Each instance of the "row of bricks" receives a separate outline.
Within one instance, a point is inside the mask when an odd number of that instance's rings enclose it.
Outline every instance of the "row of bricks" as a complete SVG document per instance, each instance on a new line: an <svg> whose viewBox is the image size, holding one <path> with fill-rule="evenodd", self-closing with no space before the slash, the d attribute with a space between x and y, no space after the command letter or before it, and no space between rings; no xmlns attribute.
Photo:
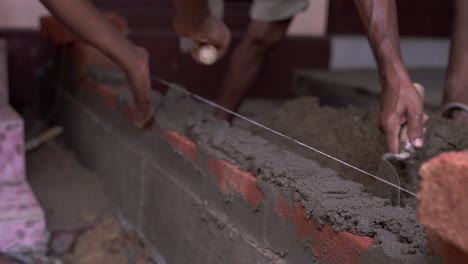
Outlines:
<svg viewBox="0 0 468 264"><path fill-rule="evenodd" d="M317 239L311 239L319 237L321 243L312 245L314 255L318 255L326 259L331 259L335 263L352 263L350 261L357 258L363 252L373 246L373 239L370 237L365 237L345 232L334 232L330 227L326 226L319 230L312 219L307 219L304 209L300 204L286 206L284 200L277 202L276 213L283 218L285 222L293 223L296 227L297 233L297 238L301 240L317 241ZM256 177L251 173L240 170L237 166L226 161L212 157L207 160L205 165L216 180L222 192L226 194L238 193L251 207L256 208L263 201L264 197L262 191L256 186ZM108 107L113 108L118 105L122 93L128 93L128 87L113 87L105 84L93 83L88 77L83 77L79 86L83 91L92 92L96 95L101 97L103 101ZM196 165L199 161L197 147L196 143L175 131L169 130L163 130L161 136L167 140L181 154L187 159L191 161ZM436 254L442 256L448 256L447 259L452 260L465 259L464 253L454 254L457 250L452 248L449 243L442 243L446 238L437 240L437 236L429 236ZM128 101L126 106L126 117L131 123L133 114L133 108ZM348 245L340 251L344 254L325 254L338 245ZM90 63L82 66L96 65L98 63ZM427 164L434 164L438 161L432 161ZM296 217L291 217L294 211ZM91 57L89 57L84 61L89 61ZM460 160L466 159L464 155Z"/></svg>
<svg viewBox="0 0 468 264"><path fill-rule="evenodd" d="M356 235L346 232L334 232L328 225L319 230L313 219L308 219L301 204L290 205L283 199L278 199L275 211L285 222L293 223L296 227L298 239L312 241L310 246L314 255L331 260L335 263L350 263L366 250L373 246L373 238ZM251 207L256 208L264 199L262 191L257 187L256 178L252 173L243 171L233 164L215 157L211 157L206 162L205 166L214 177L219 185L220 190L227 194L238 193ZM67 50L68 55L72 56L82 70L92 66L96 66L107 69L118 69L117 65L100 52L88 45L80 42L73 34L63 30L57 22L52 19L43 19L43 33L53 40L56 44L73 43ZM101 97L110 108L115 108L120 102L122 93L128 93L128 87L115 87L100 83L95 83L87 76L82 76L79 87L84 91L91 92ZM196 143L175 131L163 130L162 137L169 141L174 148L187 159L195 164L199 164L198 152ZM124 33L128 31L125 20L112 13L109 18L116 27ZM440 255L453 255L447 253L449 247L433 239L436 251ZM127 118L132 122L134 110L131 104L127 101L125 105ZM335 254L334 248L339 247L342 254Z"/></svg>
<svg viewBox="0 0 468 264"><path fill-rule="evenodd" d="M312 253L317 257L329 260L333 263L354 263L360 256L365 251L373 246L373 238L357 235L347 232L334 232L330 226L326 226L319 229L313 219L307 217L304 207L300 204L287 204L286 199L280 198L273 204L276 204L275 213L281 218L284 223L288 223L294 225L296 231L297 239L301 241L310 241L308 246L312 249ZM164 128L161 132L161 137L171 144L175 150L186 159L199 168L207 168L209 174L213 176L219 187L222 192L227 195L237 194L243 198L247 205L253 208L258 208L261 203L265 199L262 191L257 185L257 178L250 172L244 171L234 164L222 159L212 156L205 160L199 159L199 152L197 144L189 138L175 131ZM112 109L116 106L120 96L119 93L125 93L125 88L119 87L113 87L103 84L93 84L88 78L84 78L80 86L82 92L92 93L101 98L103 103ZM131 112L132 107L126 105L127 112ZM127 114L128 121L132 121L131 114ZM340 249L338 254L336 248ZM206 164L199 164L204 161Z"/></svg>
<svg viewBox="0 0 468 264"><path fill-rule="evenodd" d="M277 216L281 217L285 223L290 223L296 226L297 239L304 241L316 241L310 244L313 254L324 259L328 259L335 263L351 263L359 257L361 253L373 246L373 238L356 235L346 232L335 232L329 227L318 228L313 219L308 219L303 206L291 204L287 206L284 199L280 199L277 203ZM128 87L122 86L117 87L102 83L97 83L84 73L88 67L98 65L107 69L115 69L114 65L110 64L104 55L96 56L99 52L83 43L76 43L68 53L78 65L81 71L78 87L80 92L99 97L106 106L112 109L123 105L126 118L131 122L133 118L133 107L128 96L122 96L129 93ZM240 170L237 166L226 161L215 157L211 157L206 160L206 164L200 164L199 167L205 167L217 182L221 191L226 194L239 194L251 208L257 208L264 199L264 195L257 185L257 179L252 173ZM198 156L198 149L196 143L175 131L165 129L161 133L161 137L168 141L182 155L196 165L201 162ZM335 249L338 245L341 249L341 254L336 254Z"/></svg>
<svg viewBox="0 0 468 264"><path fill-rule="evenodd" d="M418 216L421 223L426 227L429 239L432 245L433 249L437 255L446 256L449 263L466 263L468 259L468 217L468 194L467 190L468 182L468 151L462 152L451 152L442 154L422 165L420 170L421 180L420 189L418 193Z"/></svg>

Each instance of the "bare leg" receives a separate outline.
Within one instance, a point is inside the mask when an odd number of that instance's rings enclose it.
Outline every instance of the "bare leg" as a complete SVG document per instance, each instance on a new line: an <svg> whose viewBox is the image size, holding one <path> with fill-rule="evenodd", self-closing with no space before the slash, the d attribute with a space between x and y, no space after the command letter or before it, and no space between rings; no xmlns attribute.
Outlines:
<svg viewBox="0 0 468 264"><path fill-rule="evenodd" d="M454 0L455 6L455 19L453 24L454 28L453 27L450 53L449 64L446 76L445 88L442 105L452 102L459 102L468 104L468 1L464 0ZM451 116L453 119L461 121L468 124L468 113L460 110L454 110Z"/></svg>
<svg viewBox="0 0 468 264"><path fill-rule="evenodd" d="M250 23L246 33L238 46L234 52L226 75L223 84L222 93L218 99L218 103L231 110L236 110L246 93L254 84L258 77L262 66L270 52L284 37L291 20L291 19L275 22L267 22L253 21ZM222 119L230 119L231 115L221 110L216 110L215 117Z"/></svg>

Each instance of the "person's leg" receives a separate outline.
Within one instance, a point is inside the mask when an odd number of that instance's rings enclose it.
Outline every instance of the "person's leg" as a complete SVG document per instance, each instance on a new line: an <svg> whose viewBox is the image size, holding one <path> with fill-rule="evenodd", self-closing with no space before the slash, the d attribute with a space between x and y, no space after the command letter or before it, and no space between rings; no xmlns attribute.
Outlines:
<svg viewBox="0 0 468 264"><path fill-rule="evenodd" d="M449 65L447 71L444 94L442 104L443 106L449 103L458 102L468 104L468 1L464 0L454 0L455 6L455 18L453 24L453 28L450 52ZM461 121L468 124L468 112L455 109L450 115L453 119Z"/></svg>
<svg viewBox="0 0 468 264"><path fill-rule="evenodd" d="M222 91L218 101L219 104L231 110L236 110L248 90L256 81L262 66L271 50L283 39L290 23L291 19L275 22L268 22L252 21L249 26L246 33L232 55L231 61L224 79ZM230 119L231 115L224 111L218 109L215 114L216 117L222 119Z"/></svg>
<svg viewBox="0 0 468 264"><path fill-rule="evenodd" d="M243 98L256 81L262 66L272 49L284 38L290 23L293 17L307 8L309 0L255 0L250 11L251 21L246 32L231 58L231 61L224 79L222 91L218 99L218 103L231 110L236 110ZM215 112L215 116L221 119L230 119L231 115L219 109Z"/></svg>

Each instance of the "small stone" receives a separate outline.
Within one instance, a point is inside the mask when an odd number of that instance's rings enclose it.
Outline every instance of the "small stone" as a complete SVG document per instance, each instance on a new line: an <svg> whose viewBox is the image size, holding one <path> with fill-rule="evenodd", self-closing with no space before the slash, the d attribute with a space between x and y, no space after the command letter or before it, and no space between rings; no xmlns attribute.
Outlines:
<svg viewBox="0 0 468 264"><path fill-rule="evenodd" d="M73 232L62 232L52 236L51 249L55 254L61 255L65 253L69 252L76 238L76 234Z"/></svg>
<svg viewBox="0 0 468 264"><path fill-rule="evenodd" d="M96 221L98 217L98 214L90 212L85 212L80 214L80 219L86 222L87 222L91 223Z"/></svg>

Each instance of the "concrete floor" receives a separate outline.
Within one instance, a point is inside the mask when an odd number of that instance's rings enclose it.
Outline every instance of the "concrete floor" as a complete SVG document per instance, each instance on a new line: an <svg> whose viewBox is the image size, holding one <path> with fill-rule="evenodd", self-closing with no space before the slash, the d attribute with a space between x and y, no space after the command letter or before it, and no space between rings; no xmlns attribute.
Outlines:
<svg viewBox="0 0 468 264"><path fill-rule="evenodd" d="M144 244L137 234L123 228L115 209L104 193L103 187L98 175L81 165L72 151L67 149L60 138L43 145L38 149L27 154L27 163L28 179L36 195L46 214L48 229L51 233L51 243L49 255L60 259L62 263L81 264L95 264L106 263L125 264L130 263L137 264L152 263Z"/></svg>
<svg viewBox="0 0 468 264"><path fill-rule="evenodd" d="M299 95L309 94L314 92L313 90L316 85L333 89L354 89L359 88L378 95L381 91L381 86L378 74L376 70L370 70L362 69L360 70L338 70L334 71L322 70L301 70L297 71L296 76L301 78L310 80L311 85L305 88L301 85L300 89L309 89L309 91L299 90L296 89L296 93ZM413 81L420 83L425 87L425 105L432 107L438 107L441 101L444 86L445 76L445 70L442 68L420 68L416 69L410 69L409 73Z"/></svg>
<svg viewBox="0 0 468 264"><path fill-rule="evenodd" d="M59 139L48 143L42 146L38 149L27 154L27 171L28 179L33 189L45 211L49 230L74 229L87 224L87 220L94 216L96 217L105 211L111 210L108 200L103 191L103 187L97 175L80 164L75 157L72 151L68 150Z"/></svg>

